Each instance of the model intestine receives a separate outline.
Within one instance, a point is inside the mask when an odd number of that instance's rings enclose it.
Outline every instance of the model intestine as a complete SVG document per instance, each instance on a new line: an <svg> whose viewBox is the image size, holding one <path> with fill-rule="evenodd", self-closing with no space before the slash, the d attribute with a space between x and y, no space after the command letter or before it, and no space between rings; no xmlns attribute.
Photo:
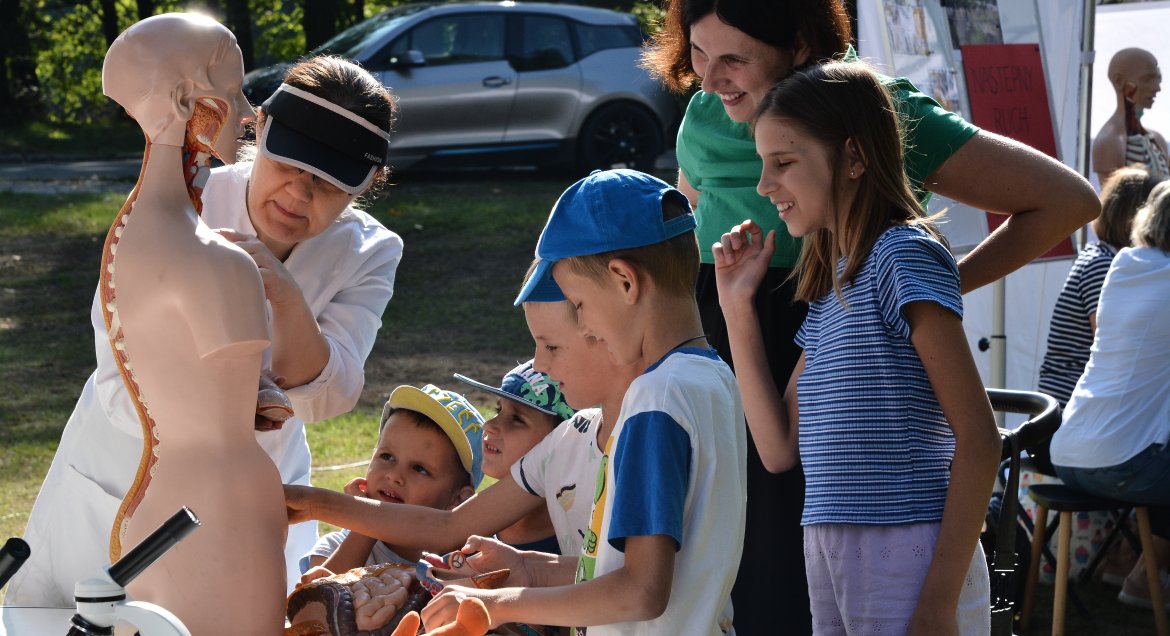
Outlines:
<svg viewBox="0 0 1170 636"><path fill-rule="evenodd" d="M257 443L253 433L263 350L270 344L263 287L256 265L246 253L212 231L199 218L201 188L211 155L233 161L242 126L253 114L241 92L243 61L231 32L209 18L191 14L164 14L135 23L110 46L103 69L103 89L142 126L147 142L140 178L114 221L103 251L100 294L115 357L143 426L143 454L137 473L111 530L111 559L139 542L181 506L190 506L203 525L129 585L131 596L158 604L178 615L192 633L280 634L283 626L284 570L283 544L287 524L278 469Z"/></svg>
<svg viewBox="0 0 1170 636"><path fill-rule="evenodd" d="M285 636L391 636L407 613L420 610L431 599L431 594L420 585L409 566L397 564L383 564L354 569L348 572L319 579L301 586L289 597L286 612L291 625Z"/></svg>
<svg viewBox="0 0 1170 636"><path fill-rule="evenodd" d="M426 555L427 559L414 568L401 564L384 564L353 569L344 573L327 576L299 586L288 598L287 615L291 625L284 636L415 636L420 626L419 610L448 583L487 589L503 586L509 574L507 569L478 574L466 570L448 569L452 564L452 556L463 556L457 552L446 556ZM462 603L455 622L430 633L438 634L483 636L490 623L486 608L478 599L466 599L476 601L464 611Z"/></svg>

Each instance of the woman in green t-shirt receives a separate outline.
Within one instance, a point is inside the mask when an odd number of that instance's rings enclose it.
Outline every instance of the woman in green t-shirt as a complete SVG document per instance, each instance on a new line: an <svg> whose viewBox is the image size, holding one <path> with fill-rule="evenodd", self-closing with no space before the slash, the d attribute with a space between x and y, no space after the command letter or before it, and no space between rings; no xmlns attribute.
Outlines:
<svg viewBox="0 0 1170 636"><path fill-rule="evenodd" d="M748 124L763 94L798 67L854 56L849 18L841 0L666 0L664 25L644 54L644 63L675 91L685 92L699 81L701 89L692 98L679 131L676 152L680 168L678 186L695 206L702 259L697 295L708 337L727 362L732 363L716 290L710 246L734 225L750 217L766 231L777 229L777 251L755 301L773 377L786 382L800 353L792 340L806 313L803 304L793 304L793 289L787 278L799 254L800 242L788 235L771 201L755 192L762 168ZM906 171L924 202L933 191L976 208L1011 215L1010 219L959 263L962 291L974 290L1024 265L1097 216L1100 203L1088 182L1059 162L1019 142L982 131L937 104L904 79L883 78L906 124ZM800 527L803 485L799 469L773 476L765 471L754 448L749 448L747 524L742 563L733 593L736 632L742 636L773 633L779 623L790 633L811 633Z"/></svg>

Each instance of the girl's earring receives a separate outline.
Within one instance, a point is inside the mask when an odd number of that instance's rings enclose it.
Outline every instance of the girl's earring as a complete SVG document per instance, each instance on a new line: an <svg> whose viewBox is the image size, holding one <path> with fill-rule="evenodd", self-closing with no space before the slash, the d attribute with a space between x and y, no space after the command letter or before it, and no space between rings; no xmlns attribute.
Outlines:
<svg viewBox="0 0 1170 636"><path fill-rule="evenodd" d="M850 173L850 177L853 178L855 177L855 171L851 171Z"/></svg>

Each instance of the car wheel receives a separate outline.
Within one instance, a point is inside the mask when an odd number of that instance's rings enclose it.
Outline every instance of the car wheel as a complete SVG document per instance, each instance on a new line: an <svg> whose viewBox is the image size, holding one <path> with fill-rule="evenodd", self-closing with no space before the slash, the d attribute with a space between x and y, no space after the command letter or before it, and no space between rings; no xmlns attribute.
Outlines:
<svg viewBox="0 0 1170 636"><path fill-rule="evenodd" d="M595 169L607 169L623 167L649 171L663 150L662 132L656 118L644 108L632 103L613 103L602 107L592 114L581 128L577 142L578 168L585 173Z"/></svg>

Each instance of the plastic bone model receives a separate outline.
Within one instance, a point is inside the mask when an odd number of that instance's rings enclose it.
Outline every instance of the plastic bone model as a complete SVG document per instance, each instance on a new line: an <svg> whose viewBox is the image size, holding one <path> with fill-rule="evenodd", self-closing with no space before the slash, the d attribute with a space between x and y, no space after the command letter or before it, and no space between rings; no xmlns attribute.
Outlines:
<svg viewBox="0 0 1170 636"><path fill-rule="evenodd" d="M284 568L283 545L287 524L279 472L255 440L254 427L263 351L269 344L263 286L255 264L245 252L213 232L199 217L201 187L213 154L228 162L234 159L243 124L253 114L240 90L244 65L233 34L214 20L193 14L163 14L135 23L110 46L103 68L103 90L141 125L147 140L140 178L111 226L102 255L100 296L114 354L143 426L144 445L140 465L111 530L111 562L144 538L182 504L199 514L203 529L167 554L128 586L133 597L170 609L195 633L279 634L283 626Z"/></svg>

